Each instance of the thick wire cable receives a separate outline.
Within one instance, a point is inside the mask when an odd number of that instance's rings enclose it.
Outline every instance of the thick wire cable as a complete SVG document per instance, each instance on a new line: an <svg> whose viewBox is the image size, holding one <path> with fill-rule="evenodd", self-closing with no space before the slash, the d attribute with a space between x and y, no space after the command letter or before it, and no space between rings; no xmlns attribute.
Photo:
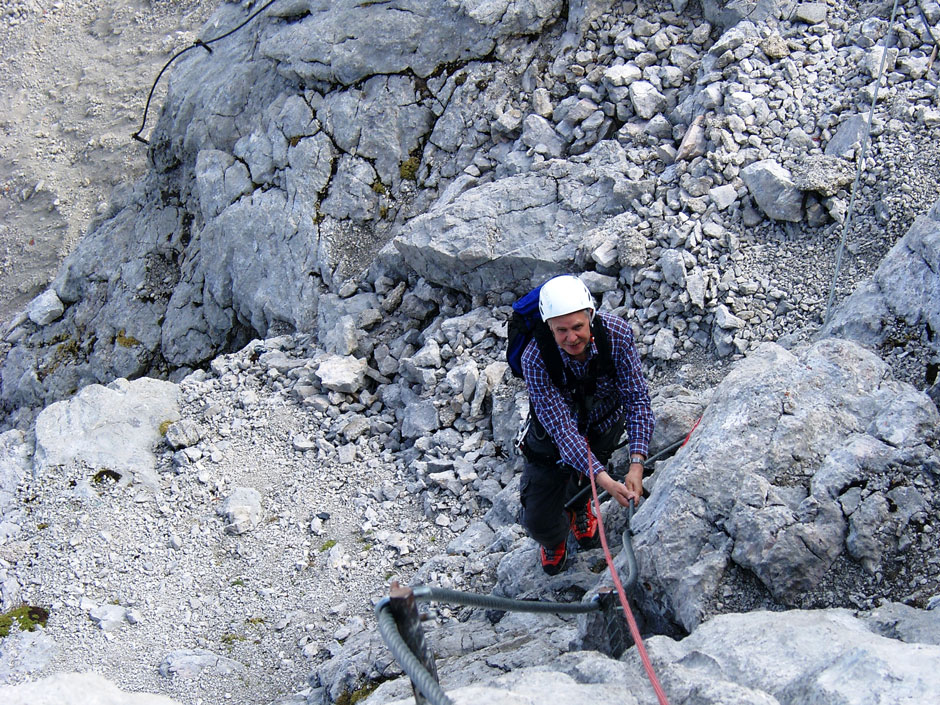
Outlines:
<svg viewBox="0 0 940 705"><path fill-rule="evenodd" d="M388 599L380 601L376 606L375 612L380 633L393 656L414 685L432 705L453 705L453 701L448 697L435 678L424 666L419 659L411 650L400 634L393 615L388 606Z"/></svg>
<svg viewBox="0 0 940 705"><path fill-rule="evenodd" d="M589 443L585 440L588 463L588 473L591 484L595 513L598 519L598 529L607 565L626 617L631 634L647 675L651 683L660 705L670 705L651 663L634 616L617 571L614 566L612 556L609 549L603 524L592 458Z"/></svg>
<svg viewBox="0 0 940 705"><path fill-rule="evenodd" d="M843 255L847 238L855 207L855 203L869 143L874 113L889 48L889 40L893 33L898 5L898 0L894 1L888 32L886 35L877 78L868 117L865 134L861 144L860 152L857 162L857 170L845 219L843 223L842 233L837 253L835 268L826 307L826 311L823 326L825 327L830 322L832 306L836 287L841 268Z"/></svg>
<svg viewBox="0 0 940 705"><path fill-rule="evenodd" d="M470 593L428 586L417 586L411 589L415 600L423 602L439 601L483 608L540 613L579 614L601 610L602 606L597 596L589 602L577 603L564 603L516 599ZM453 701L445 693L435 677L422 663L402 638L386 597L375 606L375 613L380 633L393 656L418 690L433 705L453 705Z"/></svg>
<svg viewBox="0 0 940 705"><path fill-rule="evenodd" d="M205 41L198 39L191 45L179 51L169 59L159 72L153 83L148 96L143 114L141 126L131 137L136 140L145 144L150 144L141 134L145 127L150 106L156 87L165 71L182 55L195 48L200 47L211 53L210 44L217 42L233 34L246 25L273 4L277 0L268 0L264 5L254 12L239 25L221 35L210 40Z"/></svg>
<svg viewBox="0 0 940 705"><path fill-rule="evenodd" d="M596 600L589 602L575 603L553 602L534 600L522 600L490 595L482 595L428 586L419 586L412 588L416 601L433 601L446 602L489 609L497 609L538 613L578 614L601 610L601 605Z"/></svg>

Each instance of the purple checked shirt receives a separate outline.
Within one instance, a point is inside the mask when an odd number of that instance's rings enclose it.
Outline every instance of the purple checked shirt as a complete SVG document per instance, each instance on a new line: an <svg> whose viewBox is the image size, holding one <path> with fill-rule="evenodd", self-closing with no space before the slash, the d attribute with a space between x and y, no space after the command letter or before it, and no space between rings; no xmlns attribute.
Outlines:
<svg viewBox="0 0 940 705"><path fill-rule="evenodd" d="M649 443L654 429L654 420L647 383L642 375L640 361L630 326L622 319L605 312L597 312L597 316L602 317L608 331L615 376L598 377L595 395L595 406L589 413L588 428L593 432L602 433L608 429L625 412L625 427L629 435L631 453L648 456ZM530 401L537 417L554 441L560 453L562 461L586 475L589 468L585 450L584 438L578 431L576 412L577 406L570 391L560 390L552 383L537 344L533 338L522 354L522 366ZM559 348L563 363L568 371L579 378L587 371L590 360L599 353L596 344L592 339L586 361L579 362ZM596 457L591 457L595 473L603 468Z"/></svg>

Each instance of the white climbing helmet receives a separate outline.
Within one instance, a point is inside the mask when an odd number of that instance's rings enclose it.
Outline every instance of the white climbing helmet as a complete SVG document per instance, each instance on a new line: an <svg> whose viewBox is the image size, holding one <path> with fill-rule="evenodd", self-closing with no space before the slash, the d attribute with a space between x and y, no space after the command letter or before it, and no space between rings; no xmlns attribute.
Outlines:
<svg viewBox="0 0 940 705"><path fill-rule="evenodd" d="M592 321L595 313L595 305L591 294L586 285L577 277L573 275L561 275L548 280L541 288L539 298L539 310L542 320L546 321L551 318L568 314L590 308L590 317Z"/></svg>

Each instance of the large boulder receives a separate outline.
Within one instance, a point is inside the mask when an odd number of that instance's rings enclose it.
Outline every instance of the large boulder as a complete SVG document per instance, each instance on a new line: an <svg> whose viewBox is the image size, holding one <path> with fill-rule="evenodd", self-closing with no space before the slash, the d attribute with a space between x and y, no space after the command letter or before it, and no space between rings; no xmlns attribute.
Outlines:
<svg viewBox="0 0 940 705"><path fill-rule="evenodd" d="M152 487L156 486L154 446L161 440L165 426L179 419L179 386L173 383L149 378L144 378L131 382L120 379L107 386L91 385L80 391L74 398L51 404L38 415L35 426L36 444L33 474L40 476L50 468L80 462L92 469L107 470L118 474L128 482L133 480Z"/></svg>
<svg viewBox="0 0 940 705"><path fill-rule="evenodd" d="M843 581L864 585L876 595L907 594L924 603L929 596L903 568L917 556L924 566L940 558L937 547L920 541L920 530L940 508L940 494L935 491L940 460L934 444L940 430L940 414L927 396L906 384L893 380L888 365L855 343L829 338L793 353L769 342L735 366L717 389L689 443L658 470L652 496L638 509L633 526L641 580L640 602L661 630L690 631L711 614L760 604L797 606L850 605L850 598L841 587Z"/></svg>
<svg viewBox="0 0 940 705"><path fill-rule="evenodd" d="M571 268L585 232L623 212L636 199L653 189L652 182L632 180L625 174L630 165L622 145L605 140L578 161L548 160L541 169L470 187L450 200L442 199L426 213L411 220L393 242L399 253L412 269L430 281L480 294L505 290L523 291L534 281Z"/></svg>

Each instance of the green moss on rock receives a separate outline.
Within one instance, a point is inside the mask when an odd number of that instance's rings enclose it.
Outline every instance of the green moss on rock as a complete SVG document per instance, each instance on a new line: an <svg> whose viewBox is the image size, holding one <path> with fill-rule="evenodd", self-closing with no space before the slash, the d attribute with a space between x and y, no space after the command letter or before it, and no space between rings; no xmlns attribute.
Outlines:
<svg viewBox="0 0 940 705"><path fill-rule="evenodd" d="M49 616L49 611L41 607L26 605L25 604L14 608L0 615L0 639L9 635L15 623L21 631L35 631L37 626L41 626L45 627Z"/></svg>

